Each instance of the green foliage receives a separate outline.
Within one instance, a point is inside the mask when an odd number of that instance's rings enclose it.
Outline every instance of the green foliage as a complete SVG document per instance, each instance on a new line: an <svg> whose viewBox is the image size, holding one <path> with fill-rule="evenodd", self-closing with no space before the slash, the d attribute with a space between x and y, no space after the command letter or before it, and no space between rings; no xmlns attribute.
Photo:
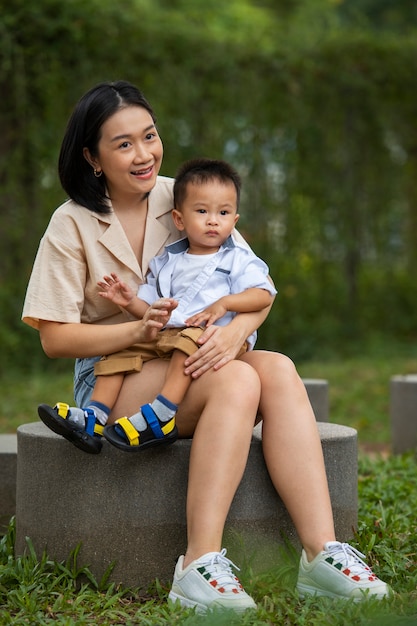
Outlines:
<svg viewBox="0 0 417 626"><path fill-rule="evenodd" d="M414 3L383 1L287 0L283 2L234 0L222 4L214 0L122 0L116 4L105 0L41 0L35 3L0 0L0 193L1 216L0 302L2 318L0 367L5 368L11 359L24 370L40 362L36 332L24 330L19 320L25 289L38 243L54 208L65 198L56 176L56 162L65 123L76 101L89 87L101 80L125 78L141 86L155 108L165 148L163 173L172 176L183 159L199 155L228 158L241 171L244 181L241 228L255 248L267 261L279 289L277 303L260 336L260 347L279 347L295 356L310 356L319 349L338 351L342 346L360 345L369 334L405 339L416 337L414 317L417 301L413 278L417 268L417 153L415 79L417 52ZM395 36L401 26L406 36Z"/></svg>

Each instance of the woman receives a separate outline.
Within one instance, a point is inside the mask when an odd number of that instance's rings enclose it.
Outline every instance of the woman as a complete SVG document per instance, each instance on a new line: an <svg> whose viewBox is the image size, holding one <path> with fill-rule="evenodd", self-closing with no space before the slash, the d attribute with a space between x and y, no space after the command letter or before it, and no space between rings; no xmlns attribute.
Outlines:
<svg viewBox="0 0 417 626"><path fill-rule="evenodd" d="M388 594L388 587L372 573L351 546L335 542L334 525L320 441L313 413L303 384L291 360L280 354L254 350L235 360L239 347L267 316L265 311L238 315L227 327L209 327L202 336L201 348L185 362L185 372L194 379L176 416L180 437L193 437L187 497L188 547L175 569L170 598L202 610L214 604L241 610L256 606L251 597L243 591L221 546L225 520L246 464L255 418L258 410L263 420L263 451L270 476L293 520L303 546L297 586L301 594L309 593L339 597L364 597L364 592L381 597ZM158 176L163 152L151 106L134 86L122 81L99 84L82 97L70 118L61 149L59 164L61 184L71 199L56 210L41 242L28 288L23 314L24 321L39 330L43 350L51 357L75 358L75 396L78 407L87 407L94 383L93 366L99 355L116 352L144 339L159 317L170 313L158 302L143 321L132 321L109 301L99 297L96 285L103 275L115 272L134 289L144 280L150 259L179 237L171 218L173 180ZM155 396L164 379L167 363L157 358L145 364L141 371L127 376L109 420L132 413Z"/></svg>

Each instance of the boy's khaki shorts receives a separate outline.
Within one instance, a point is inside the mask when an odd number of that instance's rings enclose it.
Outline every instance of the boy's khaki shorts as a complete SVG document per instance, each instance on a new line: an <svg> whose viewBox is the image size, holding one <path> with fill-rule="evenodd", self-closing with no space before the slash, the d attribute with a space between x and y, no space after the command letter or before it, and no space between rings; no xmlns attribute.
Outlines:
<svg viewBox="0 0 417 626"><path fill-rule="evenodd" d="M94 373L96 376L111 375L118 373L125 373L140 372L144 363L150 360L157 358L168 360L171 358L173 351L177 349L189 356L198 350L199 346L197 341L205 329L198 327L188 327L184 328L170 328L162 330L154 341L148 342L137 343L126 349L101 358L94 366ZM237 356L240 356L247 351L247 343L245 342Z"/></svg>

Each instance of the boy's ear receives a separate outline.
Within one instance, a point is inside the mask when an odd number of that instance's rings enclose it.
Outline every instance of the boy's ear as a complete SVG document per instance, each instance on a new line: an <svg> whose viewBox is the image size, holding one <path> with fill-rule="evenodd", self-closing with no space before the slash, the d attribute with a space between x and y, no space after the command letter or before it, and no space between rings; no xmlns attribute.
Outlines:
<svg viewBox="0 0 417 626"><path fill-rule="evenodd" d="M172 217L175 225L178 230L182 231L184 230L183 217L181 212L176 209L172 209Z"/></svg>
<svg viewBox="0 0 417 626"><path fill-rule="evenodd" d="M236 214L234 224L236 227L236 224L238 221L240 217L240 215L238 214Z"/></svg>

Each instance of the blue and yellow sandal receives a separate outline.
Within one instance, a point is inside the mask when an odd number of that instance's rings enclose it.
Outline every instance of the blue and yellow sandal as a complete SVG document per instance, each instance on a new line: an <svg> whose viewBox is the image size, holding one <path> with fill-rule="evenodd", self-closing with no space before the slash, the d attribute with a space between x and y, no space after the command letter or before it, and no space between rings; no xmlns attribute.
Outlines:
<svg viewBox="0 0 417 626"><path fill-rule="evenodd" d="M38 405L38 414L43 423L51 430L57 434L62 436L82 451L92 454L99 454L102 448L102 438L104 427L98 422L92 409L83 409L85 414L86 421L86 425L85 429L79 429L72 422L67 419L70 414L70 408L68 404L58 402L54 407L44 404Z"/></svg>
<svg viewBox="0 0 417 626"><path fill-rule="evenodd" d="M161 422L152 409L149 404L140 407L142 414L148 424L146 430L138 432L127 417L123 417L117 420L114 424L105 426L103 435L107 441L116 447L127 452L134 452L141 451L147 448L162 445L168 445L174 443L178 437L178 431L175 422L175 416L167 422Z"/></svg>

